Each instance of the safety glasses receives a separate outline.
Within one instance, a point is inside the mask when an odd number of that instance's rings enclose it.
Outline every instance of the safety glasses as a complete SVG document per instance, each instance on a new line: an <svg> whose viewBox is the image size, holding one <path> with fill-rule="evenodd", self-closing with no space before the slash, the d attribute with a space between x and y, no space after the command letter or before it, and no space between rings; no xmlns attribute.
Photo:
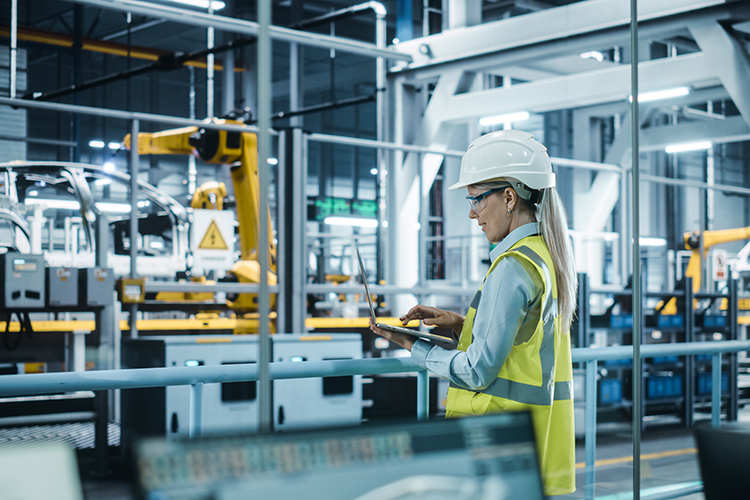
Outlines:
<svg viewBox="0 0 750 500"><path fill-rule="evenodd" d="M497 187L481 193L475 196L466 196L466 199L468 202L471 210L474 210L477 214L485 207L480 204L485 198L489 196L493 193L500 191L504 191L510 185L504 185L506 186Z"/></svg>

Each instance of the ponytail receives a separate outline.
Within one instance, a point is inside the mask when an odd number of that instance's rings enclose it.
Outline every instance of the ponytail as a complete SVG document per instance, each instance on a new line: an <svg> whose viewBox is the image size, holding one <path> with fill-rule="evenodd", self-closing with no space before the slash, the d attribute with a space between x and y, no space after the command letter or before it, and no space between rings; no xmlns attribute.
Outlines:
<svg viewBox="0 0 750 500"><path fill-rule="evenodd" d="M576 306L577 284L577 277L572 247L567 231L568 223L567 215L561 199L555 188L541 189L541 199L537 206L537 219L539 220L540 232L550 252L556 273L558 293L558 313L561 320L562 332L569 332Z"/></svg>

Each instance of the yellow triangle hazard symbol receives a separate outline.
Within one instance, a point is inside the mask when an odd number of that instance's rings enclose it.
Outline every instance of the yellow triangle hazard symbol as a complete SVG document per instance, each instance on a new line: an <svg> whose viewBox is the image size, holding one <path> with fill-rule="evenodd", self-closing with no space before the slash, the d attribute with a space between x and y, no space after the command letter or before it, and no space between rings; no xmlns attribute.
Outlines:
<svg viewBox="0 0 750 500"><path fill-rule="evenodd" d="M199 245L199 249L205 249L226 250L228 247L221 233L215 220L212 220L206 232Z"/></svg>

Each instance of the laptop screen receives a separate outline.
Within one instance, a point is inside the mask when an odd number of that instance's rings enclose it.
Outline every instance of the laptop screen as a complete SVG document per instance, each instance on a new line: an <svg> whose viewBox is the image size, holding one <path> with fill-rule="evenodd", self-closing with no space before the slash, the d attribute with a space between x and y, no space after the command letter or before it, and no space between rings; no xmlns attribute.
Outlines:
<svg viewBox="0 0 750 500"><path fill-rule="evenodd" d="M359 266L361 278L364 285L366 299L368 303L370 312L370 316L373 322L376 323L376 318L374 309L367 281L367 278L362 257L360 252L357 247L356 250Z"/></svg>

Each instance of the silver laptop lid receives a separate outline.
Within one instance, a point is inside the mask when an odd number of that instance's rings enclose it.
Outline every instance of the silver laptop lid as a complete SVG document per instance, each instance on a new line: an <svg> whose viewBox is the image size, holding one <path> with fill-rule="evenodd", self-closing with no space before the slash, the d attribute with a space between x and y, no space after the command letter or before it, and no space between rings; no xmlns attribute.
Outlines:
<svg viewBox="0 0 750 500"><path fill-rule="evenodd" d="M369 289L367 282L367 278L361 254L358 248L355 248L356 250L360 272L361 278L365 289L365 293L366 299L368 303L370 312L370 316L374 324L376 322L376 318L375 313L370 294Z"/></svg>

